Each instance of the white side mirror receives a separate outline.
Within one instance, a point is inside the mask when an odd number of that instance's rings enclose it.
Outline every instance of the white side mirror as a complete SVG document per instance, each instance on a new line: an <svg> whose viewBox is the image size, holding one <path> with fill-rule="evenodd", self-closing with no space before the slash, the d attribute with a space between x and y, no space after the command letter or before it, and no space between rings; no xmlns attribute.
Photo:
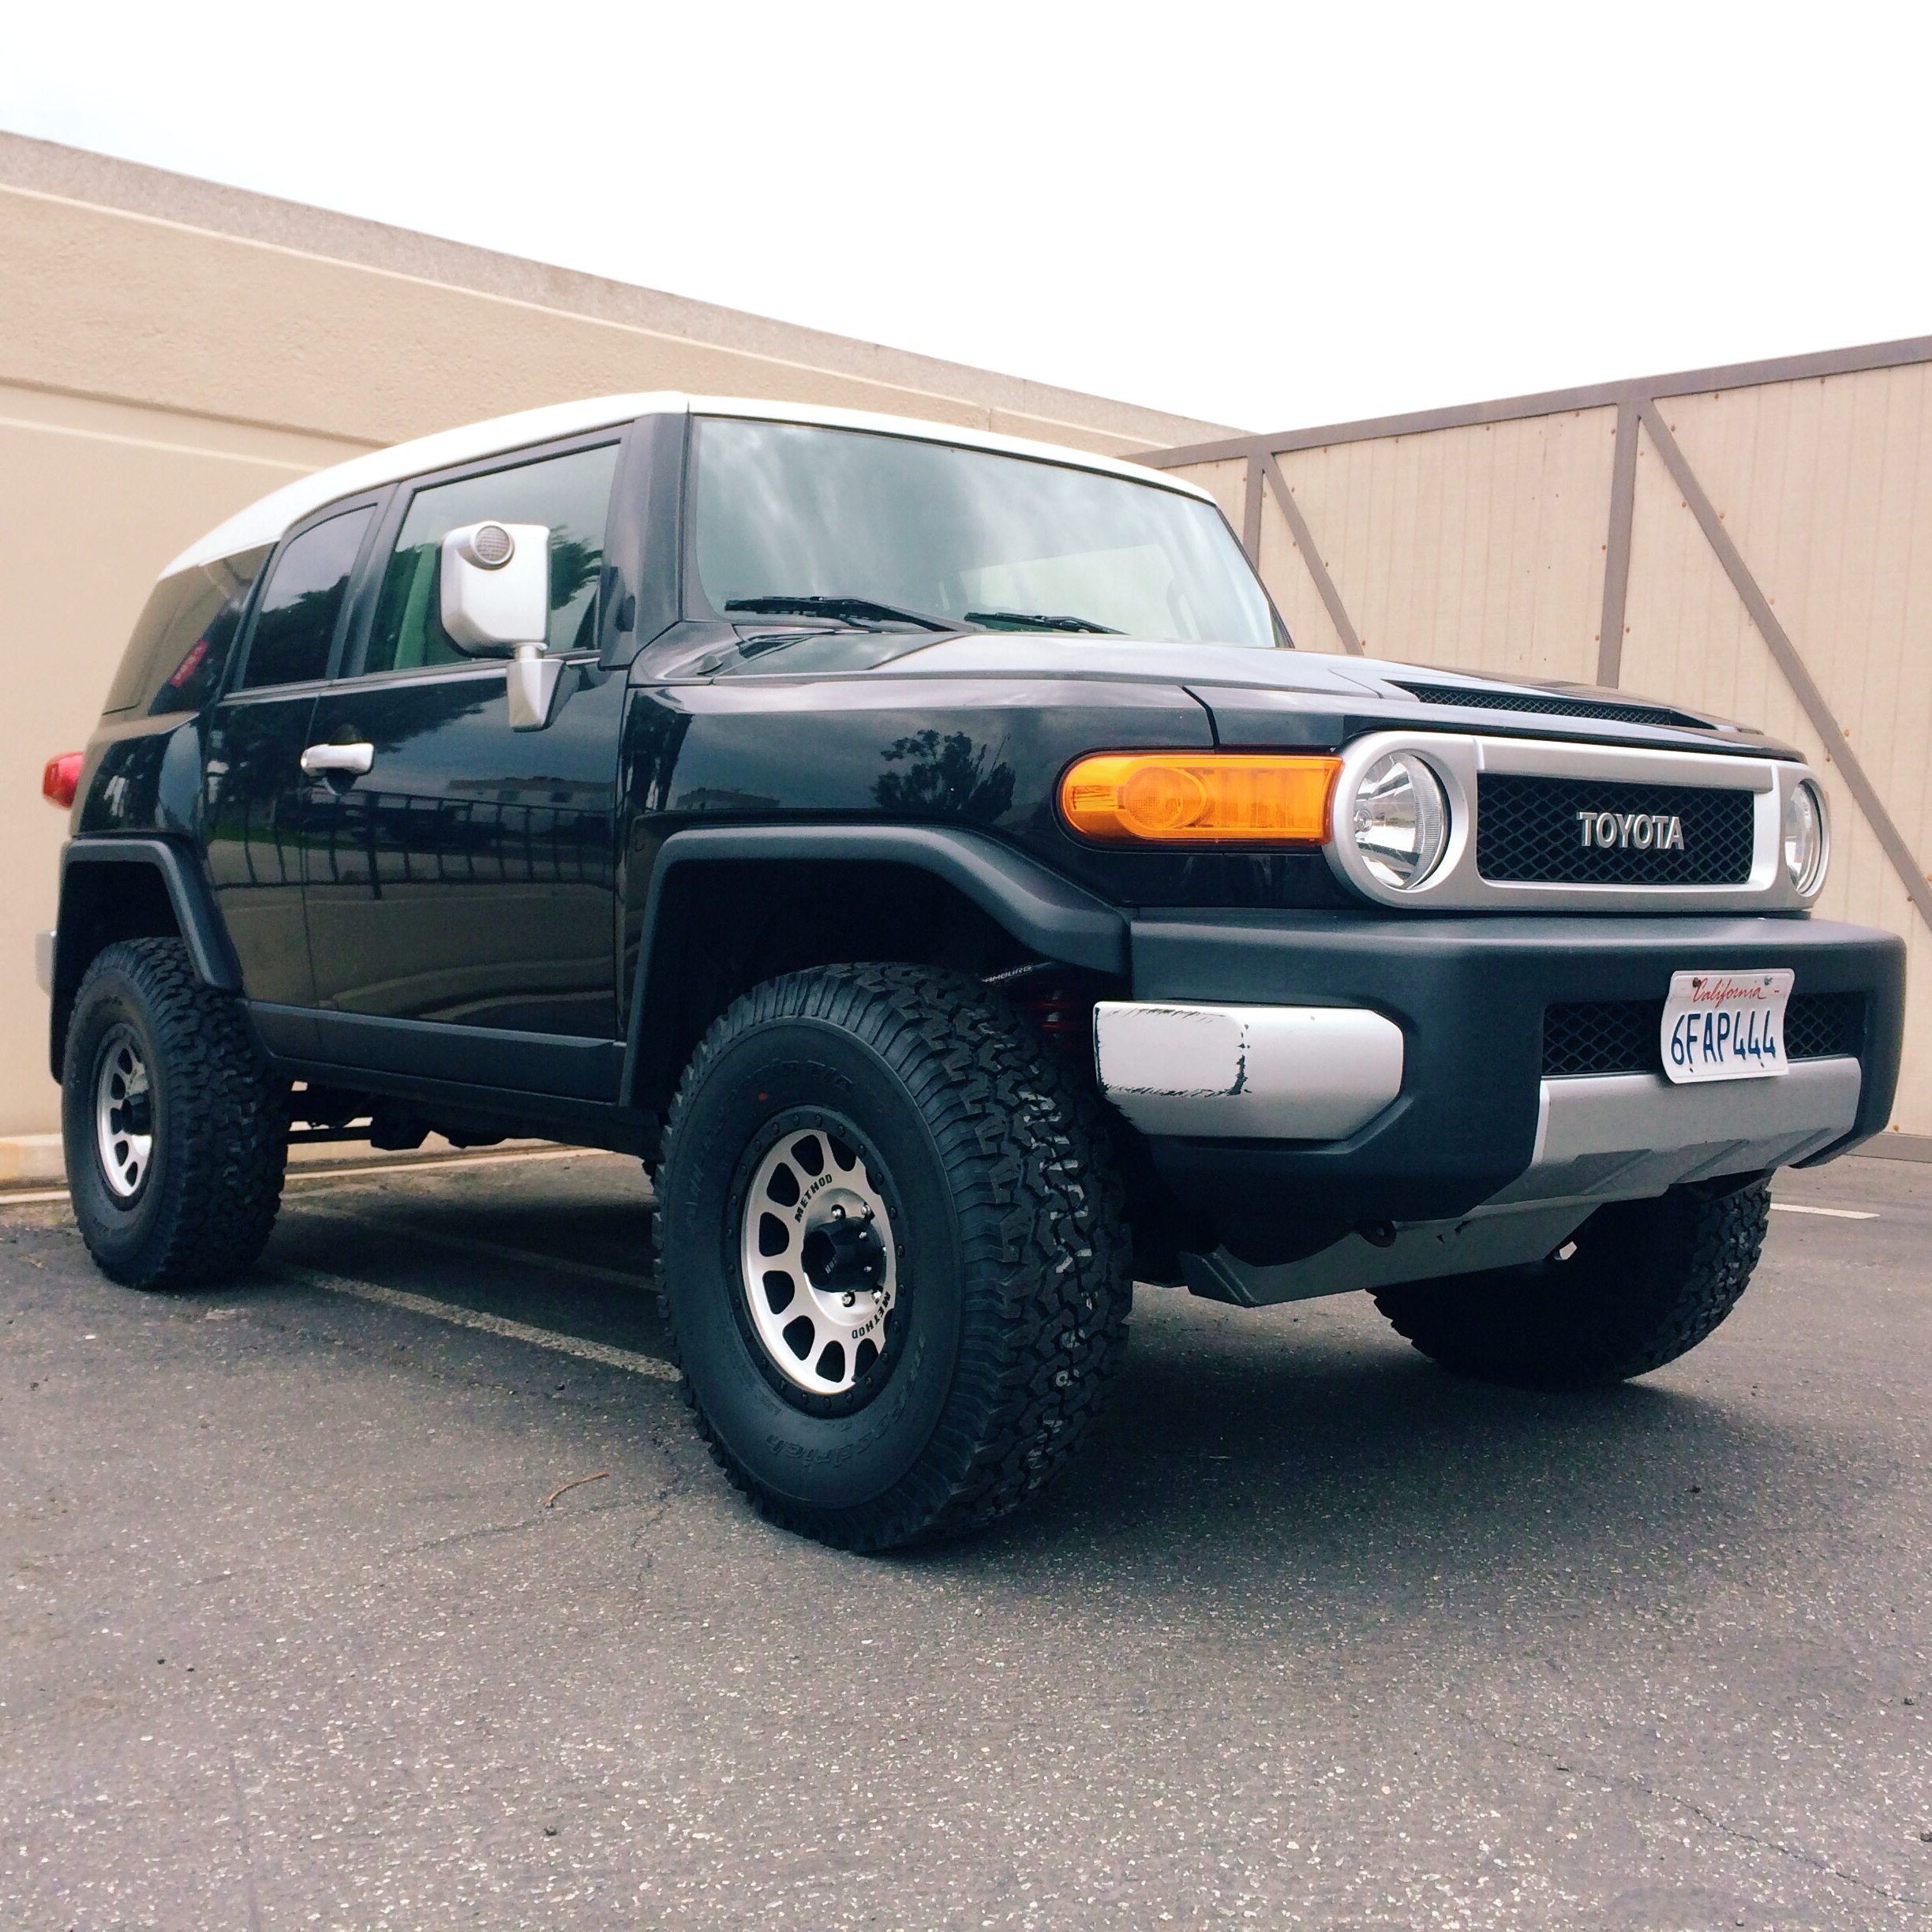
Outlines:
<svg viewBox="0 0 1932 1932"><path fill-rule="evenodd" d="M539 729L548 723L561 665L541 655L549 618L549 530L545 526L486 521L451 530L441 540L440 598L442 626L453 644L469 654L511 657L506 675L509 721L514 730Z"/></svg>
<svg viewBox="0 0 1932 1932"><path fill-rule="evenodd" d="M510 655L519 645L544 642L549 623L549 529L543 526L486 521L451 530L442 540L440 564L440 613L444 629L459 649L480 655Z"/></svg>

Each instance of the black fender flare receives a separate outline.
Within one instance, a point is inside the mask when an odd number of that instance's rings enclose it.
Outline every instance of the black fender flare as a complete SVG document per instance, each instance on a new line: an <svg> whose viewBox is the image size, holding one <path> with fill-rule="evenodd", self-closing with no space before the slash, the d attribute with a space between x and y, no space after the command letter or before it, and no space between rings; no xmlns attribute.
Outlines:
<svg viewBox="0 0 1932 1932"><path fill-rule="evenodd" d="M634 1106L646 1049L647 1017L661 1004L663 978L660 931L680 871L695 865L742 860L845 860L904 865L934 874L960 892L1022 945L1043 958L1115 976L1125 976L1129 964L1128 915L1036 860L986 833L955 827L862 824L691 828L672 834L659 849L647 891L627 1036L620 1102Z"/></svg>
<svg viewBox="0 0 1932 1932"><path fill-rule="evenodd" d="M238 994L243 989L240 968L197 853L184 842L161 837L79 837L63 848L53 960L50 1047L51 1070L56 1080L61 1077L67 1020L80 978L95 950L91 920L78 916L77 897L72 889L78 869L103 865L139 866L159 874L194 970L204 983L221 990Z"/></svg>

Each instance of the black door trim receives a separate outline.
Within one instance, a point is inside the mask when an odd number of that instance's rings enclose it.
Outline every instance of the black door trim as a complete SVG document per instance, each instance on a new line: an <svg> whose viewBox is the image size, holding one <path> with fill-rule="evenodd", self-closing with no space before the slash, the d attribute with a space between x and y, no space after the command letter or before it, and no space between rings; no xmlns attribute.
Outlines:
<svg viewBox="0 0 1932 1932"><path fill-rule="evenodd" d="M359 1072L433 1080L571 1099L615 1103L625 1052L620 1041L359 1015L253 1002L250 1009L265 1046L278 1058L319 1060L342 1074Z"/></svg>

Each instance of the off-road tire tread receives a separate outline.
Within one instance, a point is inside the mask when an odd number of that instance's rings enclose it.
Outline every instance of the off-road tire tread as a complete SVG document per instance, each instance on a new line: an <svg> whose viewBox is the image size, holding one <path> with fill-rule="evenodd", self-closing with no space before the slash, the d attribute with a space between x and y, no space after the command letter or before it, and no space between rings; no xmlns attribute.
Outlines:
<svg viewBox="0 0 1932 1932"><path fill-rule="evenodd" d="M912 1474L871 1504L834 1513L803 1509L767 1492L734 1458L713 1428L687 1376L680 1385L703 1437L723 1472L767 1519L841 1548L874 1550L976 1531L1010 1512L1061 1472L1095 1423L1125 1347L1133 1286L1124 1196L1099 1106L1009 1003L967 975L908 964L854 964L798 972L761 984L724 1012L695 1049L668 1113L659 1174L674 1171L683 1116L710 1069L745 1032L777 1020L818 1020L849 1031L890 1066L924 1115L961 1208L965 1325L946 1415ZM683 1368L661 1239L655 1278L675 1363Z"/></svg>
<svg viewBox="0 0 1932 1932"><path fill-rule="evenodd" d="M1382 1291L1376 1298L1380 1312L1420 1351L1455 1372L1512 1386L1543 1389L1577 1389L1605 1386L1653 1372L1698 1346L1725 1320L1747 1286L1760 1256L1769 1226L1769 1183L1762 1180L1729 1191L1709 1194L1680 1188L1657 1202L1627 1204L1623 1213L1650 1209L1657 1216L1650 1252L1619 1279L1610 1259L1599 1267L1586 1295L1560 1293L1561 1267L1420 1284Z"/></svg>
<svg viewBox="0 0 1932 1932"><path fill-rule="evenodd" d="M105 975L118 972L136 989L161 1049L170 1091L169 1124L174 1141L158 1180L167 1192L151 1236L130 1262L94 1257L112 1279L144 1290L179 1290L219 1284L248 1270L266 1245L279 1211L286 1162L287 1121L286 1088L271 1076L238 998L204 984L195 972L185 943L178 939L149 938L114 943L93 960L77 989L65 1080L91 1083L92 1068L75 1066L91 993Z"/></svg>

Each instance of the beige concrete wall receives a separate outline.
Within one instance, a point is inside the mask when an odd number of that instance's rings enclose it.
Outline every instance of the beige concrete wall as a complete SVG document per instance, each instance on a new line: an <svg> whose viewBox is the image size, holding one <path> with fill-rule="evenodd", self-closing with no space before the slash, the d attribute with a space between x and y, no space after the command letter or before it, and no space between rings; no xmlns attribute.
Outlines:
<svg viewBox="0 0 1932 1932"><path fill-rule="evenodd" d="M382 444L492 414L592 394L665 388L879 410L1121 453L1214 433L1213 425L826 333L0 133L0 379Z"/></svg>
<svg viewBox="0 0 1932 1932"><path fill-rule="evenodd" d="M0 1137L56 1128L58 1097L46 1069L46 1002L32 980L32 934L53 923L57 859L66 820L36 798L45 759L84 743L133 623L159 568L197 535L290 477L374 447L500 413L591 394L668 388L862 407L1123 452L1214 432L1213 425L834 336L0 133L0 763L16 807L0 863Z"/></svg>
<svg viewBox="0 0 1932 1932"><path fill-rule="evenodd" d="M1838 769L1850 744L1920 869L1932 879L1932 362L1733 385L1656 405L1832 712L1841 743L1828 743L1814 728L1650 439L1640 429L1619 683L1624 689L1735 717L1796 745L1828 779L1836 852L1821 913L1890 929L1905 938L1910 964L1907 1049L1893 1125L1901 1146L1932 1153L1932 931ZM1618 410L1608 404L1450 428L1380 427L1278 455L1278 462L1351 625L1373 655L1526 678L1596 681L1610 524ZM1286 522L1265 490L1259 564L1299 645L1331 653L1345 646ZM1215 490L1239 528L1245 457L1179 467Z"/></svg>

